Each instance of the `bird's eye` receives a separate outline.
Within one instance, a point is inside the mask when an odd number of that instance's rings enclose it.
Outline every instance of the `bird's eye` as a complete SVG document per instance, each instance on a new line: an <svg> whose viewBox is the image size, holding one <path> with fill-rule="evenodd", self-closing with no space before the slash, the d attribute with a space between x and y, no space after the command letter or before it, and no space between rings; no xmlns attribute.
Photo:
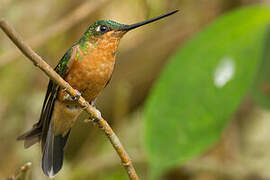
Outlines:
<svg viewBox="0 0 270 180"><path fill-rule="evenodd" d="M108 27L104 25L101 25L97 27L96 31L99 32L106 32L110 29Z"/></svg>

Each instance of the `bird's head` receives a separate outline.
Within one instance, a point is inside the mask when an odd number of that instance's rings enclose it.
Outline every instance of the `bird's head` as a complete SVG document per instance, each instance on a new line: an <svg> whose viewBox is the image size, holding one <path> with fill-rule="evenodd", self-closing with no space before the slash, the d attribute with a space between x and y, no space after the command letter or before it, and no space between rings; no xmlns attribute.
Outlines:
<svg viewBox="0 0 270 180"><path fill-rule="evenodd" d="M173 11L164 15L153 18L152 19L137 23L130 25L121 24L110 20L101 20L97 21L90 26L87 30L84 35L85 38L95 40L102 39L106 39L108 40L112 38L112 39L116 39L120 40L123 36L126 33L131 30L141 26L145 25L163 18L171 15L177 12L179 10L174 10L176 11Z"/></svg>

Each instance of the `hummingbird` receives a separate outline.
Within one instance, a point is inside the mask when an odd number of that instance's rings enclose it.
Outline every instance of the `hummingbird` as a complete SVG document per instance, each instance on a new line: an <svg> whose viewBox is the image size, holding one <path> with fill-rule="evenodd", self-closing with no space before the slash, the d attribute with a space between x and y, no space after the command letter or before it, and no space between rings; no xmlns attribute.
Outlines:
<svg viewBox="0 0 270 180"><path fill-rule="evenodd" d="M93 106L97 97L110 81L114 68L116 54L120 40L125 34L131 30L158 20L176 13L179 10L175 10L166 14L141 22L129 25L122 24L109 20L99 20L92 24L85 32L79 41L76 43L66 52L57 65L54 70L77 91L77 97L81 96ZM76 104L76 98L72 97L62 88L57 84L50 79L43 104L39 121L29 130L17 138L17 140L24 140L24 147L27 148L38 142L41 142L42 156L42 169L45 175L52 178L59 172L62 167L63 163L64 148L70 134L71 129L77 118L83 110ZM100 111L96 110L96 111L100 116Z"/></svg>

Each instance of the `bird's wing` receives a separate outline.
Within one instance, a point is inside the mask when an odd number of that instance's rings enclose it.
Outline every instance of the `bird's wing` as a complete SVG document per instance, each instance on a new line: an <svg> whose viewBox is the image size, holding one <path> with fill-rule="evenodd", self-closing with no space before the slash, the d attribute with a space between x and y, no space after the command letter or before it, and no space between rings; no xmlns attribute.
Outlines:
<svg viewBox="0 0 270 180"><path fill-rule="evenodd" d="M52 121L52 117L54 109L54 107L57 97L58 92L60 87L51 81L50 81L49 85L52 84L52 89L48 92L47 101L45 97L45 104L41 114L42 128L41 143L43 152L42 159L42 169L45 174L51 178L55 176L60 170L62 168L63 162L64 147L65 147L67 140L69 136L70 130L68 132L65 136L60 135L56 135L54 131L54 121ZM55 71L63 77L65 77L73 63L75 58L74 53L76 53L76 49L72 49L67 52L56 67Z"/></svg>
<svg viewBox="0 0 270 180"><path fill-rule="evenodd" d="M29 147L40 140L41 140L42 144L42 148L43 147L46 140L46 138L54 107L55 101L57 97L59 86L51 80L50 80L48 85L47 90L43 104L41 113L39 121L34 125L32 129L26 132L17 138L17 140L25 140L25 148ZM68 72L69 68L72 64L74 60L74 55L75 51L74 46L68 50L61 59L58 64L54 69L60 76L64 78Z"/></svg>
<svg viewBox="0 0 270 180"><path fill-rule="evenodd" d="M39 123L38 121L38 126L42 126L42 132L41 137L42 147L43 147L46 140L47 134L50 124L51 119L53 112L55 101L56 101L59 88L59 85L58 85L51 80L50 80L43 105L41 113ZM73 55L74 50L73 48L75 47L72 47L66 52L57 65L54 70L63 78L65 78L65 77L68 72L69 68L73 62L74 60Z"/></svg>

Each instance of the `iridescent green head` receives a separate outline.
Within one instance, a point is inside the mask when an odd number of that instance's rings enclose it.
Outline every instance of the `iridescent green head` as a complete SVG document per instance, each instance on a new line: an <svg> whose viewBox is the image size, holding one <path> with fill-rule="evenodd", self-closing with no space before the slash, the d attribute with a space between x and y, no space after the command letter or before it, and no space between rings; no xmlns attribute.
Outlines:
<svg viewBox="0 0 270 180"><path fill-rule="evenodd" d="M118 23L110 20L101 20L97 21L91 25L85 33L86 37L88 35L92 35L96 36L96 37L104 34L110 31L118 31L122 29L122 28L126 26L123 24Z"/></svg>
<svg viewBox="0 0 270 180"><path fill-rule="evenodd" d="M92 36L96 37L96 38L105 34L112 31L117 32L119 33L113 33L114 35L117 34L122 35L131 30L136 28L147 24L158 20L171 15L177 12L179 10L174 10L176 11L173 11L164 15L157 17L138 23L130 25L126 25L122 24L109 20L101 20L97 21L90 26L84 34L84 38L90 39Z"/></svg>

